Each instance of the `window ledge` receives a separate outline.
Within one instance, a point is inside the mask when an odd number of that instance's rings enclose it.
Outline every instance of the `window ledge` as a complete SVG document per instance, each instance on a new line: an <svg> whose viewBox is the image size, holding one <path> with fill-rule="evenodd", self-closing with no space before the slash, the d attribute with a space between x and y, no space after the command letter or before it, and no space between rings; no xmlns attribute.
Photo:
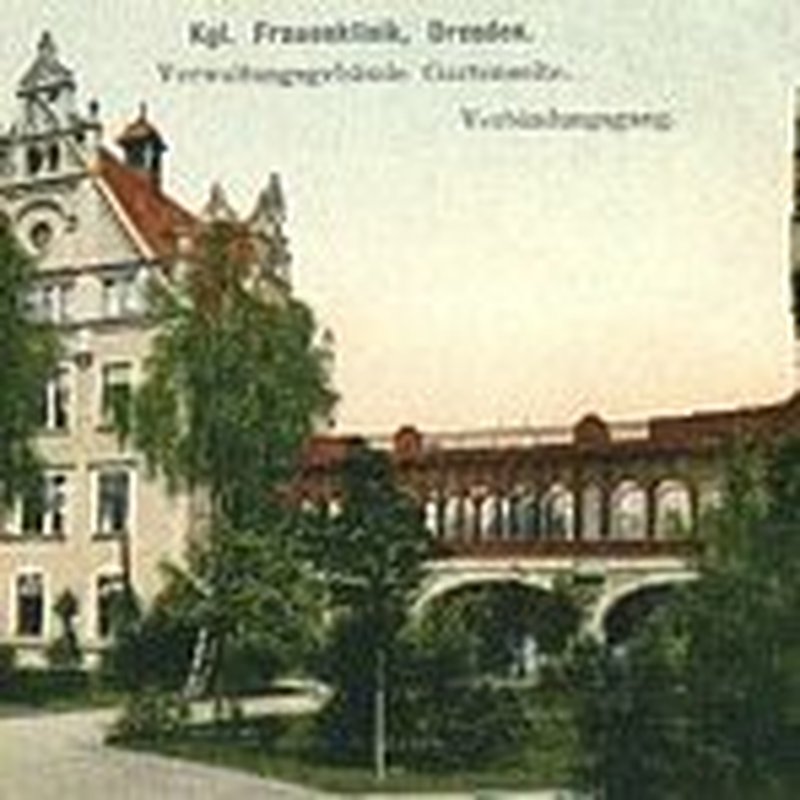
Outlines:
<svg viewBox="0 0 800 800"><path fill-rule="evenodd" d="M0 544L39 544L62 543L66 541L67 537L66 533L53 534L31 533L18 533L4 532L0 534Z"/></svg>
<svg viewBox="0 0 800 800"><path fill-rule="evenodd" d="M117 541L126 539L130 537L130 530L121 530L123 531L107 532L96 532L91 535L91 539L94 541Z"/></svg>

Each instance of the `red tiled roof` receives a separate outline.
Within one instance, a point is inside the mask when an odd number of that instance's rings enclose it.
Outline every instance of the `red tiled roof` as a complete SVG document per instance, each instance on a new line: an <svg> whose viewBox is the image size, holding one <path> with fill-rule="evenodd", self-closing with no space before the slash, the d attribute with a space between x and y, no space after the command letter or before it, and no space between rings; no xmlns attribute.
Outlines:
<svg viewBox="0 0 800 800"><path fill-rule="evenodd" d="M795 394L786 401L776 404L748 407L719 411L697 412L681 416L653 418L650 422L650 435L652 440L663 442L675 442L698 443L702 441L720 441L735 436L777 436L791 432L796 432L800 427L800 394Z"/></svg>
<svg viewBox="0 0 800 800"><path fill-rule="evenodd" d="M781 436L800 434L800 392L784 401L768 405L692 413L679 416L657 417L648 420L648 434L646 438L613 440L602 420L594 414L584 418L575 428L574 442L566 443L474 448L461 448L457 445L440 450L427 450L421 445L420 434L412 428L402 428L395 436L391 453L398 463L409 459L421 463L427 460L471 462L489 459L504 460L510 457L544 455L550 458L580 458L591 452L609 455L648 457L673 452L704 454L716 452L735 437L750 437L767 442ZM346 456L350 447L360 440L357 436L326 435L314 437L307 448L303 464L307 471L335 470ZM417 437L417 447L409 449L406 444L410 436Z"/></svg>
<svg viewBox="0 0 800 800"><path fill-rule="evenodd" d="M192 232L198 223L197 219L175 201L164 194L149 176L127 166L109 151L101 148L99 156L99 175L118 202L137 232L158 258L174 256L176 250L177 234L180 230Z"/></svg>

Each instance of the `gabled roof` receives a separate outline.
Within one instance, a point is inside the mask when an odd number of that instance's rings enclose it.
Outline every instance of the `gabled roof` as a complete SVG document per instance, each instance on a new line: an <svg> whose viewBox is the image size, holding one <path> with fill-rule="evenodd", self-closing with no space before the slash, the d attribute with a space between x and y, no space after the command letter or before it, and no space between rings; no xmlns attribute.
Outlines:
<svg viewBox="0 0 800 800"><path fill-rule="evenodd" d="M150 176L125 165L112 153L102 147L99 152L99 178L114 197L136 232L152 251L156 258L168 258L175 255L178 235L183 232L190 233L197 227L198 220L178 203L163 193Z"/></svg>

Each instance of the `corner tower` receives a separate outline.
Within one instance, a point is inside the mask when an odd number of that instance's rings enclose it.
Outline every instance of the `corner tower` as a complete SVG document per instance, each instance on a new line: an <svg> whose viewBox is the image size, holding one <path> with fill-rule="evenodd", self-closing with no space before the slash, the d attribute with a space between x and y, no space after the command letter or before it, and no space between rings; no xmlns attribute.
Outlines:
<svg viewBox="0 0 800 800"><path fill-rule="evenodd" d="M55 42L48 31L40 37L34 61L20 79L16 88L17 108L16 117L6 134L0 136L0 191L35 182L56 180L84 172L89 157L94 154L101 132L97 102L90 103L86 115L79 114L76 103L76 81L72 72L59 59Z"/></svg>

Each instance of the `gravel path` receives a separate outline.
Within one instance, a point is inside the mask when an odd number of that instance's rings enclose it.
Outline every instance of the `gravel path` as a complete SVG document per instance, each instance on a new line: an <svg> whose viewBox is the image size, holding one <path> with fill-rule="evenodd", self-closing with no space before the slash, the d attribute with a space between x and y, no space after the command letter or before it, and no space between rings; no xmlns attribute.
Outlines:
<svg viewBox="0 0 800 800"><path fill-rule="evenodd" d="M0 800L268 800L309 800L331 796L310 790L230 770L152 755L125 751L103 746L103 733L115 712L94 711L90 712L34 715L0 719Z"/></svg>
<svg viewBox="0 0 800 800"><path fill-rule="evenodd" d="M104 733L116 712L111 710L52 714L32 714L0 718L0 800L271 800L332 800L333 795L232 770L149 754L107 747L103 743ZM476 793L424 795L437 800L465 800L469 798L484 800L561 800L576 796L558 792L522 792L485 791ZM247 703L247 712L297 713L310 710L319 700L286 697ZM364 796L373 800L386 798L412 800L420 795L376 795ZM206 716L210 710L206 707L195 711L194 718Z"/></svg>

